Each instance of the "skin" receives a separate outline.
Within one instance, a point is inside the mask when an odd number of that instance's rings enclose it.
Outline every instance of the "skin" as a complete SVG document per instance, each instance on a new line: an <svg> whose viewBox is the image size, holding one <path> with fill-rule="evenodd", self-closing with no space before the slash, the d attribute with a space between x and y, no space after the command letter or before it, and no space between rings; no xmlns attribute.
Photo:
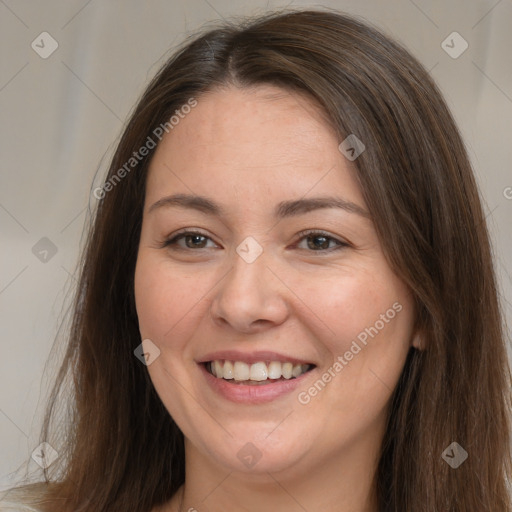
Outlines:
<svg viewBox="0 0 512 512"><path fill-rule="evenodd" d="M414 307L409 289L388 267L371 218L335 208L326 208L279 220L272 214L279 201L335 195L368 210L355 178L354 165L337 149L340 141L310 99L268 85L250 89L227 88L199 96L197 105L163 139L153 156L148 175L144 214L135 277L135 296L142 340L149 339L160 349L160 354L147 368L160 398L185 435L186 461L186 483L174 497L158 511L176 511L183 496L182 511L313 511L377 512L373 482L391 394L403 367L408 350L414 342ZM272 350L317 364L297 390L266 404L236 404L216 394L207 384L196 361L210 351L227 350ZM338 356L346 353L358 334L374 324L397 302L402 308L306 405L299 402L297 393L308 390L331 367ZM227 210L223 217L175 206L149 209L157 200L174 193L205 195ZM263 253L250 265L236 253L236 247L249 235L262 246ZM248 441L255 445L262 457L252 468L246 468L236 455ZM183 228L199 229L208 239L180 239L177 246L162 247L164 241ZM300 230L322 229L333 238L325 240L298 236ZM335 251L336 239L349 245ZM315 240L332 250L315 249Z"/></svg>

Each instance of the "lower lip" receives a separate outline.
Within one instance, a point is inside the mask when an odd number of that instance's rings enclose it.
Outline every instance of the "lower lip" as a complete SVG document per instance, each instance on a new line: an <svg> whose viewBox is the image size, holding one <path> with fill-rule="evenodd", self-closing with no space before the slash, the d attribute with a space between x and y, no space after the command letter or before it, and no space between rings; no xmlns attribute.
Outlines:
<svg viewBox="0 0 512 512"><path fill-rule="evenodd" d="M214 392L231 401L238 403L243 403L256 404L269 402L292 392L311 374L314 369L302 374L298 377L287 380L282 380L263 385L252 385L236 384L224 379L215 377L207 371L204 364L198 364L207 382Z"/></svg>

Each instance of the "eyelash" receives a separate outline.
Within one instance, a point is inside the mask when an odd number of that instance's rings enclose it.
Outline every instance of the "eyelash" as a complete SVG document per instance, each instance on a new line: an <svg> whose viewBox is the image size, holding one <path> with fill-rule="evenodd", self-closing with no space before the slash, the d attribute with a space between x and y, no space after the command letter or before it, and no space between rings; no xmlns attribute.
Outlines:
<svg viewBox="0 0 512 512"><path fill-rule="evenodd" d="M298 239L295 243L296 244L309 237L316 238L314 237L321 236L337 243L337 246L329 249L312 250L304 249L309 252L322 253L328 253L348 247L349 244L334 237L328 233L321 230L305 230L297 233ZM208 248L202 248L196 249L180 247L176 243L187 236L201 236L210 240L213 240L207 235L200 231L193 231L184 229L175 234L170 238L164 241L161 245L162 248L171 248L172 250L195 251L203 250Z"/></svg>

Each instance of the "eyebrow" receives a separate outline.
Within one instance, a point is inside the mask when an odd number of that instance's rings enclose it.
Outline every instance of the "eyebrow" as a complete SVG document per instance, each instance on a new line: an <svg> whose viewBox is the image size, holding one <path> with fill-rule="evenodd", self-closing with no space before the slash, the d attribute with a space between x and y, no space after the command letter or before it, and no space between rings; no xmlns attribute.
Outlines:
<svg viewBox="0 0 512 512"><path fill-rule="evenodd" d="M323 197L305 198L280 202L275 209L274 216L280 219L304 214L314 210L332 208L338 208L361 216L370 219L371 217L368 211L356 204L339 197L329 196L321 196ZM157 201L148 209L148 213L163 207L177 207L193 209L209 214L221 217L226 215L224 208L210 199L203 196L187 194L175 194L161 198Z"/></svg>

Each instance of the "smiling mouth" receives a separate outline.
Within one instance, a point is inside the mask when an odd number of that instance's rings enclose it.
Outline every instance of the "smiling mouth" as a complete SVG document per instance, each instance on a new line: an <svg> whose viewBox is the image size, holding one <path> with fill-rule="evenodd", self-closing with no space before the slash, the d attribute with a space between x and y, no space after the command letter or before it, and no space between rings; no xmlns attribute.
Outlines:
<svg viewBox="0 0 512 512"><path fill-rule="evenodd" d="M240 361L216 360L204 363L206 370L216 378L225 380L235 384L250 385L254 386L270 384L278 381L291 380L297 378L313 369L316 366L312 364L294 364L291 362L269 361L261 361L251 364Z"/></svg>

